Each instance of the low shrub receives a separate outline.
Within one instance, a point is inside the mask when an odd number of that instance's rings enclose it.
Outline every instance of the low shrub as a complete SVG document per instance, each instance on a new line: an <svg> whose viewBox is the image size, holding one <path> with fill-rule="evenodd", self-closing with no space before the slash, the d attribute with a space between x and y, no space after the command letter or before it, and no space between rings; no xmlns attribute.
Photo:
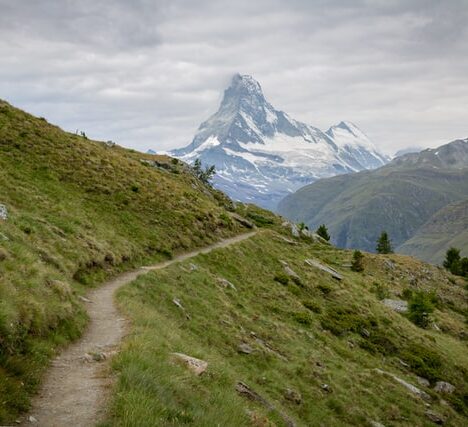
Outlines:
<svg viewBox="0 0 468 427"><path fill-rule="evenodd" d="M279 273L274 276L274 280L279 283L285 286L288 285L289 281L289 277L284 273Z"/></svg>
<svg viewBox="0 0 468 427"><path fill-rule="evenodd" d="M319 314L322 312L322 308L321 307L319 304L312 300L306 300L302 302L302 303L304 307L313 312Z"/></svg>
<svg viewBox="0 0 468 427"><path fill-rule="evenodd" d="M429 326L431 318L431 314L434 310L434 296L423 291L419 291L414 293L409 301L408 306L408 318L415 324L420 327L425 328Z"/></svg>

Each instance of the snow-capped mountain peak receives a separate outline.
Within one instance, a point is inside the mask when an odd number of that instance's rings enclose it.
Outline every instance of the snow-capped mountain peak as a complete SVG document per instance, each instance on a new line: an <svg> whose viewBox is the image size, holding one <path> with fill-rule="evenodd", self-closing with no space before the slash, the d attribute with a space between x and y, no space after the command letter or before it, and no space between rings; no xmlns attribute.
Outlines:
<svg viewBox="0 0 468 427"><path fill-rule="evenodd" d="M232 79L230 86L226 89L219 110L201 125L191 144L184 148L171 151L171 155L190 163L199 157L204 164L215 164L217 172L214 184L235 199L255 203L273 209L284 196L319 178L381 166L389 160L381 155L366 135L353 123L343 121L324 132L319 129L293 119L283 112L274 108L265 98L260 84L252 76L236 74Z"/></svg>

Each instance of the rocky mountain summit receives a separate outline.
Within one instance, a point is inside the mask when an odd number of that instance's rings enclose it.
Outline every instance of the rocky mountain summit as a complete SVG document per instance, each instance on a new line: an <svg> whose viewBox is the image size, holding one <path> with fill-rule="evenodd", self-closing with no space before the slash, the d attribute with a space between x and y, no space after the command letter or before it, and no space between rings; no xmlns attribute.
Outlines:
<svg viewBox="0 0 468 427"><path fill-rule="evenodd" d="M380 167L387 162L388 158L380 153L365 134L354 124L343 121L324 132L317 128L295 120L285 113L274 108L266 99L258 82L252 76L235 74L230 85L225 91L219 110L201 125L191 144L184 148L174 150L169 154L192 164L198 157L204 164L215 164L217 172L214 184L234 199L257 204L274 210L281 199L299 188L320 178Z"/></svg>

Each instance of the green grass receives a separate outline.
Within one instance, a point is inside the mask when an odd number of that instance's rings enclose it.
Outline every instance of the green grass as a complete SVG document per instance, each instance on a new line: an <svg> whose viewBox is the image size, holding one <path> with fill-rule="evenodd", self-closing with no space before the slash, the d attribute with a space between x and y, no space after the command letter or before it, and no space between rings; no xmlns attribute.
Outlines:
<svg viewBox="0 0 468 427"><path fill-rule="evenodd" d="M465 342L460 339L467 326L459 313L466 310L466 292L461 281L450 282L443 271L399 255L381 256L365 254L363 273L353 273L348 266L353 253L324 245L297 241L297 245L288 245L276 237L281 228L274 226L243 242L143 276L118 292L118 303L132 321L133 330L113 364L118 379L106 426L173 426L188 425L199 426L284 425L279 411L295 420L299 425L362 426L373 420L389 425L419 426L431 424L425 416L425 402L412 396L406 389L391 379L376 373L373 368L383 369L417 385L416 375L426 376L432 383L441 379L456 385L456 393L450 397L438 396L431 388L421 387L433 396L431 409L448 417L448 425L458 426L467 425L468 355ZM434 320L444 331L417 328L408 318L385 307L375 293L376 282L385 283L392 298L399 296L418 277L418 288L427 292L434 290L443 297L434 314ZM181 366L171 362L170 352L180 352L208 361L207 373L198 378ZM237 394L234 386L240 381L246 383L277 409L272 411ZM338 270L345 278L340 283L329 275L305 264L304 260L311 257L319 259ZM300 284L276 280L284 275L281 261L285 261L300 277ZM300 405L286 398L288 388L301 395ZM237 348L245 342L255 350L250 354L240 354ZM172 301L177 297L190 315L190 321ZM237 290L220 286L218 278L225 278L234 284ZM200 268L190 273L186 263L195 263ZM386 260L393 260L393 269L386 268ZM449 401L447 405L440 403L439 397Z"/></svg>
<svg viewBox="0 0 468 427"><path fill-rule="evenodd" d="M14 420L18 413L28 408L30 394L35 391L47 362L60 346L79 336L86 324L86 319L79 296L108 277L146 262L165 259L179 252L206 245L215 241L242 232L242 226L230 219L228 209L232 209L231 203L224 195L207 187L198 181L186 166L167 157L147 155L73 135L0 101L0 203L7 206L9 219L0 223L0 424Z"/></svg>

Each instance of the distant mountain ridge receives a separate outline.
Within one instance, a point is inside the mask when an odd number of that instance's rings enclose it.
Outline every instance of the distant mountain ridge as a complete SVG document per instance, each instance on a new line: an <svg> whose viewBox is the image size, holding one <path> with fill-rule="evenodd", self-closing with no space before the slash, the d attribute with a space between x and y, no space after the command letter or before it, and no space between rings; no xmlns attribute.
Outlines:
<svg viewBox="0 0 468 427"><path fill-rule="evenodd" d="M331 233L333 242L341 247L356 248L373 251L377 237L382 230L389 232L395 248L402 245L416 234L419 228L440 210L448 205L468 198L468 139L456 140L435 149L426 149L419 153L412 153L396 158L387 165L372 171L367 171L320 180L297 191L280 202L278 209L280 213L296 221L303 221L313 229L322 223L327 224ZM410 252L414 255L429 259L427 247L423 253L416 251Z"/></svg>
<svg viewBox="0 0 468 427"><path fill-rule="evenodd" d="M422 225L412 237L397 248L398 252L409 255L416 256L426 261L434 263L441 263L448 248L453 247L460 249L462 256L468 256L468 199L467 199L446 206L435 213L426 223Z"/></svg>
<svg viewBox="0 0 468 427"><path fill-rule="evenodd" d="M214 184L234 199L254 203L274 210L277 204L283 197L299 188L320 178L346 173L376 168L385 164L389 159L378 151L366 135L356 126L349 122L341 122L324 132L317 128L295 120L282 111L277 110L265 99L260 84L250 76L237 74L233 78L230 85L225 91L219 110L201 125L191 144L184 148L173 150L168 154L190 163L199 158L203 164L215 164L217 172Z"/></svg>

